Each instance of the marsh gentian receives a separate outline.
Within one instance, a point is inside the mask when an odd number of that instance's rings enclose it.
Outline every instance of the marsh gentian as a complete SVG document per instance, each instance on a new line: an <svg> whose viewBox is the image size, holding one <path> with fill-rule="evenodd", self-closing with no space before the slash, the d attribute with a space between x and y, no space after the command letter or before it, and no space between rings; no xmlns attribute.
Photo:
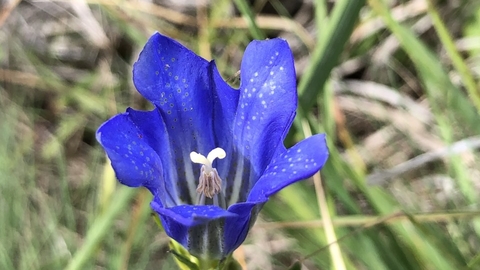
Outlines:
<svg viewBox="0 0 480 270"><path fill-rule="evenodd" d="M105 122L97 131L97 139L104 148L121 183L131 187L142 186L150 190L154 197L151 206L159 215L166 233L186 248L191 254L201 258L220 260L228 256L244 241L260 210L269 197L288 185L311 176L323 166L329 156L324 134L315 135L304 140L287 150L282 144L294 118L297 105L296 78L292 54L285 40L277 39L251 42L246 49L241 65L240 88L235 90L223 80L214 62L208 62L174 40L156 33L148 41L133 68L133 82L139 93L154 105L153 111L138 111L131 108Z"/></svg>

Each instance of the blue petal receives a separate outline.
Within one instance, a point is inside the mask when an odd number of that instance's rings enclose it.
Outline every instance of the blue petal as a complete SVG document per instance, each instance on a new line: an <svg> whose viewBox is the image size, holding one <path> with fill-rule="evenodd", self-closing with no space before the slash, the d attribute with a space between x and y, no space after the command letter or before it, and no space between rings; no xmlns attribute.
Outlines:
<svg viewBox="0 0 480 270"><path fill-rule="evenodd" d="M155 195L162 184L163 169L160 158L150 144L152 133L143 129L138 126L149 125L160 128L163 124L156 112L143 113L145 117L139 122L135 123L130 116L129 112L117 115L100 126L96 134L96 138L104 148L111 161L117 177L122 184L133 187L144 186L150 189Z"/></svg>
<svg viewBox="0 0 480 270"><path fill-rule="evenodd" d="M134 66L133 77L134 83L139 92L158 108L165 123L169 137L170 145L173 155L168 165L177 169L177 177L179 182L186 183L189 193L188 197L182 196L182 200L190 204L194 202L197 195L195 191L201 166L191 164L189 155L192 150L206 155L213 149L217 147L225 147L230 146L231 128L238 98L238 92L233 89L222 80L213 62L208 62L174 40L156 33L148 41Z"/></svg>
<svg viewBox="0 0 480 270"><path fill-rule="evenodd" d="M193 255L204 258L215 259L223 259L227 254L227 248L224 240L227 234L238 234L237 230L232 230L232 224L238 224L239 216L217 206L207 205L200 206L190 205L182 205L170 208L164 208L159 204L156 198L151 204L152 207L160 216L162 223L167 234L181 244Z"/></svg>
<svg viewBox="0 0 480 270"><path fill-rule="evenodd" d="M232 88L222 79L215 65L213 65L213 80L212 89L216 89L216 93L214 96L214 113L213 122L215 138L215 146L224 149L227 155L223 160L217 160L215 166L222 179L231 179L234 174L234 170L231 165L237 161L237 155L235 154L235 150L233 146L233 137L232 132L234 123L234 119L239 98L239 91ZM227 190L227 181L223 181L223 190Z"/></svg>
<svg viewBox="0 0 480 270"><path fill-rule="evenodd" d="M246 50L241 64L241 78L240 97L234 122L233 132L234 140L239 152L238 169L247 171L239 171L235 174L243 176L231 183L232 194L229 202L234 203L245 199L247 191L253 186L270 162L278 147L283 147L283 141L295 115L297 103L296 78L292 53L286 41L281 39L274 39L265 41L252 41Z"/></svg>
<svg viewBox="0 0 480 270"><path fill-rule="evenodd" d="M310 177L315 173L321 169L327 160L329 154L324 134L317 134L306 139L300 142L291 148L280 153L276 156L268 166L264 173L250 192L248 199L249 202L264 201L270 196L289 185L300 180Z"/></svg>
<svg viewBox="0 0 480 270"><path fill-rule="evenodd" d="M247 236L250 229L254 224L257 216L264 204L264 202L257 202L255 203L245 202L232 205L228 209L229 212L235 213L239 216L235 222L227 222L225 225L225 232L226 230L225 240L226 254L230 254L242 244Z"/></svg>
<svg viewBox="0 0 480 270"><path fill-rule="evenodd" d="M217 146L225 149L231 146L233 138L232 133L235 115L237 111L237 107L239 99L239 91L229 86L222 78L214 62L212 60L212 85L209 87L215 91L213 95L214 105L214 119L213 123L214 127L215 139L218 144Z"/></svg>
<svg viewBox="0 0 480 270"><path fill-rule="evenodd" d="M169 207L187 202L181 199L189 196L189 190L186 182L176 181L177 177L177 173L176 168L172 166L167 165L172 163L171 159L172 155L169 145L169 139L167 134L165 125L159 114L158 110L150 111L137 111L128 107L127 113L131 120L137 127L142 137L147 143L158 155L163 165L163 174L160 183L159 195L163 198L162 202L165 207ZM134 151L134 155L140 155L140 159L142 154Z"/></svg>
<svg viewBox="0 0 480 270"><path fill-rule="evenodd" d="M193 255L204 258L217 259L222 259L230 254L244 242L249 230L253 225L260 210L265 202L253 203L243 203L232 205L227 211L218 207L210 205L197 206L193 205L182 205L170 208L164 208L159 202L156 196L151 203L151 208L159 214L166 232L168 236L174 239L181 244Z"/></svg>

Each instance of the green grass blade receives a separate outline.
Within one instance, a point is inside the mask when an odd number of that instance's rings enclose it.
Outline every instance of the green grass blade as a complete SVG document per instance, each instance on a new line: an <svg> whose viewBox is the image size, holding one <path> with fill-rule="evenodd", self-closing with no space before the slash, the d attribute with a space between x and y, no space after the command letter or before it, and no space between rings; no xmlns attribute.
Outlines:
<svg viewBox="0 0 480 270"><path fill-rule="evenodd" d="M265 34L263 32L257 25L255 19L255 17L250 7L245 0L234 0L234 2L237 7L242 14L244 18L247 22L250 32L255 39L262 40L266 38Z"/></svg>
<svg viewBox="0 0 480 270"><path fill-rule="evenodd" d="M82 246L74 255L74 256L65 269L70 270L78 270L83 269L84 265L92 256L99 244L109 231L116 217L126 208L132 197L136 194L137 190L127 187L123 187L118 190L113 203L112 202L104 215L99 216L97 220L93 223L87 234L84 242Z"/></svg>
<svg viewBox="0 0 480 270"><path fill-rule="evenodd" d="M453 65L459 74L471 99L477 110L480 112L480 92L474 79L465 62L460 55L455 46L454 42L445 25L442 21L437 11L433 5L432 0L428 0L428 11L431 18L436 31L448 55L452 61Z"/></svg>
<svg viewBox="0 0 480 270"><path fill-rule="evenodd" d="M343 0L337 1L331 16L328 21L327 29L323 29L320 31L326 31L325 38L316 48L313 53L311 63L299 83L298 88L300 105L303 110L308 111L315 103L318 97L323 91L324 86L328 78L333 67L337 64L344 47L349 38L354 26L357 21L360 10L366 2L362 0L355 1Z"/></svg>
<svg viewBox="0 0 480 270"><path fill-rule="evenodd" d="M480 133L480 125L478 125L479 117L474 108L469 101L459 89L452 84L448 75L443 68L441 63L431 51L407 28L396 21L389 12L389 10L380 0L370 0L369 3L373 10L380 15L387 26L399 41L402 47L410 57L419 73L420 78L423 82L428 95L431 100L430 104L435 107L433 111L442 115L447 112L446 107L455 112L455 116L462 125L471 132ZM449 122L449 120L444 121Z"/></svg>

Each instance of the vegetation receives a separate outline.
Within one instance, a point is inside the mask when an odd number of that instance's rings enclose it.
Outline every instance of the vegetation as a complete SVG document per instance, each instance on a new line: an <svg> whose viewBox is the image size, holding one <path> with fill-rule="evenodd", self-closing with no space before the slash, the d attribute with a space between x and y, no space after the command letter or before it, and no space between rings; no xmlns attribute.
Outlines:
<svg viewBox="0 0 480 270"><path fill-rule="evenodd" d="M157 226L149 209L150 194L144 190L129 189L118 184L102 150L95 140L95 131L102 122L129 106L139 109L150 106L136 92L131 81L131 67L147 38L155 31L171 36L207 59L215 59L224 77L234 84L243 50L250 40L277 37L286 38L295 54L298 76L299 108L295 124L288 137L287 146L314 133L327 132L331 156L321 174L285 189L267 204L246 242L234 255L246 269L295 269L301 265L307 269L480 269L480 157L477 150L480 146L480 4L475 1L446 1L424 0L398 1L370 0L302 1L260 0L216 0L206 7L198 1L136 1L103 0L73 1L27 1L9 0L0 11L0 247L0 269L172 269L176 266L169 250L168 237Z"/></svg>

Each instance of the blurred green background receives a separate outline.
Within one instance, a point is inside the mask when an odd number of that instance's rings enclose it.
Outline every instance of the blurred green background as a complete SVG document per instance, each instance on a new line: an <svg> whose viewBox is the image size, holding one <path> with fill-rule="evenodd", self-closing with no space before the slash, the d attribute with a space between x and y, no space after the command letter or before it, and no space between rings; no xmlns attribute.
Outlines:
<svg viewBox="0 0 480 270"><path fill-rule="evenodd" d="M252 39L282 37L288 41L295 55L300 103L297 117L285 145L290 145L313 133L328 133L331 156L321 174L283 190L268 203L246 241L234 255L246 269L287 269L296 261L305 269L480 269L480 164L478 152L480 145L480 2L461 0L445 1L423 0L317 1L247 0L185 1L163 0L74 0L40 1L1 0L0 8L0 269L175 269L174 261L168 251L168 237L156 227L149 208L150 194L144 190L130 189L118 185L103 152L95 140L95 130L105 120L129 106L142 110L150 106L135 90L131 81L132 64L149 36L155 31L171 36L207 59L215 59L225 78L233 78L238 70L243 50Z"/></svg>

